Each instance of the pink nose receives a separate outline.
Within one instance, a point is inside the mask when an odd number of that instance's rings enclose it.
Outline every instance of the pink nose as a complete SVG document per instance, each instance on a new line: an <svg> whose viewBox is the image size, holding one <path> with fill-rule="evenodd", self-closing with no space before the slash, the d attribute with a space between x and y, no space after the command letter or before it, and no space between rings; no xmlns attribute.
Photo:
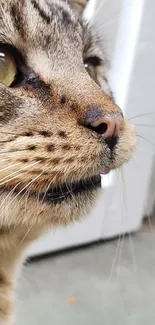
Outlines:
<svg viewBox="0 0 155 325"><path fill-rule="evenodd" d="M95 119L92 121L89 120L89 123L87 123L87 127L98 134L99 135L103 135L104 137L104 139L110 149L112 150L117 143L120 131L123 121L123 116L121 112L121 111L115 114L109 114L105 115L96 119Z"/></svg>

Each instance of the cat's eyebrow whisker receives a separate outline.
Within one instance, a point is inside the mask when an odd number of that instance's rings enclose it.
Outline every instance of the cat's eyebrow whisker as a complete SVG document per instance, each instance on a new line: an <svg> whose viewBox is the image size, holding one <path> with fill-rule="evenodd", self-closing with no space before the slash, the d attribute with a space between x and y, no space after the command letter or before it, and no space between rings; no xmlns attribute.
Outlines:
<svg viewBox="0 0 155 325"><path fill-rule="evenodd" d="M122 11L128 7L130 5L126 3L124 6L122 6L121 10L118 15L118 10L115 14L115 18L113 19L106 20L104 23L96 28L94 29L97 31L101 29L107 25L113 23L117 22L120 18L122 14ZM106 2L108 0L103 0L99 6L98 7L94 15L94 19L102 7Z"/></svg>
<svg viewBox="0 0 155 325"><path fill-rule="evenodd" d="M25 170L25 167L25 166L20 169L6 176L0 180L0 185L2 185L10 181L15 178L20 176L21 175L23 175L23 173L19 175L18 175L18 173L23 170ZM26 166L26 168L29 168L39 163L41 161L37 161L37 162L29 164L30 165ZM10 179L6 179L13 175L16 175L17 173L17 176L14 177ZM25 173L29 172L30 171L26 171ZM5 182L1 182L5 180L6 180Z"/></svg>
<svg viewBox="0 0 155 325"><path fill-rule="evenodd" d="M116 19L112 19L108 21L105 21L105 23L97 27L95 30L98 31L108 25L115 23L120 17L120 15L119 15L114 18Z"/></svg>
<svg viewBox="0 0 155 325"><path fill-rule="evenodd" d="M94 15L94 19L98 13L107 0L102 0L98 7L96 9Z"/></svg>
<svg viewBox="0 0 155 325"><path fill-rule="evenodd" d="M128 118L128 120L131 120L135 118L147 116L155 114L155 112L151 112L147 113L138 115Z"/></svg>

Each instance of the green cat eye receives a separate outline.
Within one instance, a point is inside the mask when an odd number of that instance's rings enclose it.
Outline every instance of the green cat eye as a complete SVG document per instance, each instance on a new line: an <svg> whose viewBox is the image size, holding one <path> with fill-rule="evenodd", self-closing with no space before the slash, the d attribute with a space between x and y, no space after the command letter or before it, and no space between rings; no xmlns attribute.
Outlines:
<svg viewBox="0 0 155 325"><path fill-rule="evenodd" d="M17 72L17 66L14 58L7 50L3 49L0 48L0 83L7 87L11 86L15 79Z"/></svg>
<svg viewBox="0 0 155 325"><path fill-rule="evenodd" d="M87 62L84 64L86 70L90 76L95 82L96 80L96 69L91 63Z"/></svg>
<svg viewBox="0 0 155 325"><path fill-rule="evenodd" d="M102 60L97 56L92 56L88 57L86 60L85 58L84 65L86 70L92 79L96 82L97 82L97 68L102 65Z"/></svg>

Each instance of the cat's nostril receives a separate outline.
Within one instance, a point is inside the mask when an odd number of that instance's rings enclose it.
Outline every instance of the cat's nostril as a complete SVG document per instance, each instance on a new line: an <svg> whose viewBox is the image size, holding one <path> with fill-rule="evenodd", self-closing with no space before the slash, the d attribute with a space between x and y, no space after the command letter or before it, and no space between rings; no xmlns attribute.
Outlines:
<svg viewBox="0 0 155 325"><path fill-rule="evenodd" d="M104 139L110 150L113 150L118 141L118 138L119 134L123 121L123 117L121 114L121 112L117 112L119 113L114 115L108 114L97 119L94 118L94 120L87 123L87 128L91 129L93 131L98 135L100 136L102 135Z"/></svg>
<svg viewBox="0 0 155 325"><path fill-rule="evenodd" d="M104 135L108 138L113 136L116 130L116 119L111 117L102 117L100 118L95 120L89 123L89 129L90 127L94 129L94 133L95 132L100 135Z"/></svg>
<svg viewBox="0 0 155 325"><path fill-rule="evenodd" d="M107 131L107 124L106 123L102 123L96 127L89 125L88 124L88 128L97 133L98 134L102 135L103 134Z"/></svg>

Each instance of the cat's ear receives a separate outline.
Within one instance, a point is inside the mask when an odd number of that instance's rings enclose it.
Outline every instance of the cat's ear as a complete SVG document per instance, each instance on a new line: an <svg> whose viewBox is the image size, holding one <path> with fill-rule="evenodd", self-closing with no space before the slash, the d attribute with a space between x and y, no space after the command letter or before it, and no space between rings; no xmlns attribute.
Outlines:
<svg viewBox="0 0 155 325"><path fill-rule="evenodd" d="M87 5L89 0L67 0L68 3L74 11L75 11L79 14L83 14L84 11Z"/></svg>

